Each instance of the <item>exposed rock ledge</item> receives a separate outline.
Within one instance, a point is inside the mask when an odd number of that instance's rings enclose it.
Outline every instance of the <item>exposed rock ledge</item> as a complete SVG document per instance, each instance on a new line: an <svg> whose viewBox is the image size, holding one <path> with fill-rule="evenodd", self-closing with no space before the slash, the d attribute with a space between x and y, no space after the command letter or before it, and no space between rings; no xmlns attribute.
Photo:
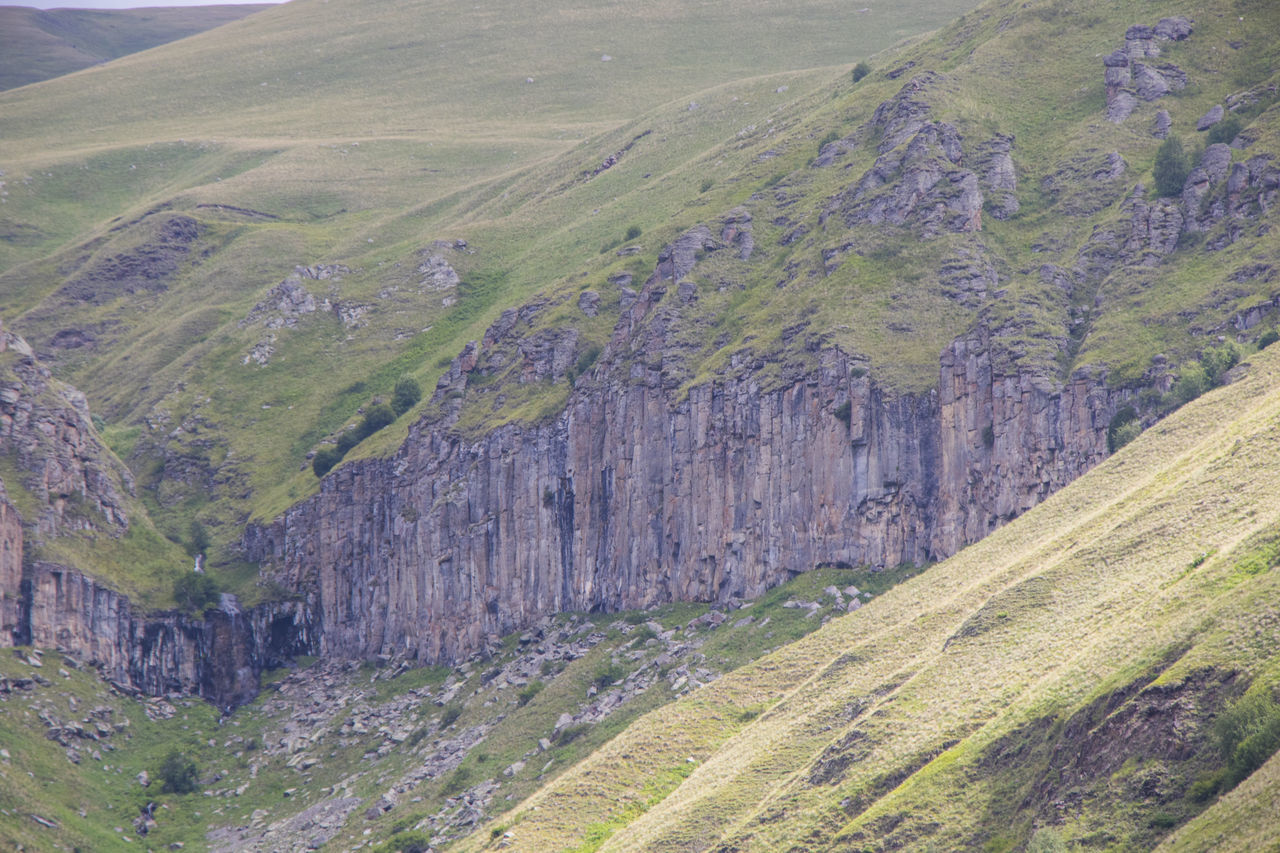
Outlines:
<svg viewBox="0 0 1280 853"><path fill-rule="evenodd" d="M127 597L70 568L47 562L36 562L23 571L20 581L14 585L13 565L0 564L5 573L0 600L0 647L14 642L68 653L98 668L103 677L121 689L155 695L175 692L198 695L225 709L243 704L257 695L261 671L308 651L305 610L295 602L264 605L242 613L230 600L198 617L176 612L145 613L133 607ZM14 588L21 589L21 597L11 595ZM12 510L0 501L0 509Z"/></svg>

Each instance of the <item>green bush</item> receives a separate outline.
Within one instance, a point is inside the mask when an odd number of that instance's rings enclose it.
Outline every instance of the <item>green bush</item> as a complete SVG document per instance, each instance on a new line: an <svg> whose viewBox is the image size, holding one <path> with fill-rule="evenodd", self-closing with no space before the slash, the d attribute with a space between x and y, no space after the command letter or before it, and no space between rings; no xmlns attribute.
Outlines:
<svg viewBox="0 0 1280 853"><path fill-rule="evenodd" d="M1273 328L1262 334L1257 341L1257 346L1259 350L1263 349L1280 340L1280 333L1277 329Z"/></svg>
<svg viewBox="0 0 1280 853"><path fill-rule="evenodd" d="M312 467L316 476L322 478L343 458L343 451L335 447L328 447L319 449L313 458Z"/></svg>
<svg viewBox="0 0 1280 853"><path fill-rule="evenodd" d="M1280 707L1267 689L1253 689L1226 708L1218 717L1214 724L1214 733L1226 765L1224 787L1229 790L1264 764L1280 747Z"/></svg>
<svg viewBox="0 0 1280 853"><path fill-rule="evenodd" d="M1140 433L1141 428L1136 409L1130 405L1126 405L1118 410L1110 421L1108 429L1108 452L1113 453L1129 442Z"/></svg>
<svg viewBox="0 0 1280 853"><path fill-rule="evenodd" d="M1178 404L1184 404L1204 393L1210 386L1210 379L1203 365L1197 362L1182 366L1172 391L1173 397Z"/></svg>
<svg viewBox="0 0 1280 853"><path fill-rule="evenodd" d="M592 682L598 689L602 690L626 678L628 673L627 668L620 664L615 664L611 663L597 672Z"/></svg>
<svg viewBox="0 0 1280 853"><path fill-rule="evenodd" d="M391 407L397 416L402 415L414 407L419 401L422 395L421 388L418 382L412 378L405 376L396 381L393 391Z"/></svg>
<svg viewBox="0 0 1280 853"><path fill-rule="evenodd" d="M180 609L190 612L201 612L219 599L218 586L212 577L205 573L189 572L181 574L173 583L173 595L175 602Z"/></svg>
<svg viewBox="0 0 1280 853"><path fill-rule="evenodd" d="M378 403L370 407L365 414L359 429L363 433L362 438L369 436L389 425L396 420L396 413L390 405L383 403Z"/></svg>
<svg viewBox="0 0 1280 853"><path fill-rule="evenodd" d="M466 766L459 766L444 782L440 792L446 796L451 796L460 793L465 790L471 779L471 768Z"/></svg>
<svg viewBox="0 0 1280 853"><path fill-rule="evenodd" d="M545 688L545 684L539 680L534 680L519 690L517 694L517 700L518 706L522 707L534 698Z"/></svg>
<svg viewBox="0 0 1280 853"><path fill-rule="evenodd" d="M442 713L440 723L440 728L443 729L453 724L461 714L462 709L460 705L456 704L450 704L445 707Z"/></svg>
<svg viewBox="0 0 1280 853"><path fill-rule="evenodd" d="M1157 152L1154 167L1154 176L1157 192L1160 197L1170 197L1180 195L1190 169L1189 161L1177 136L1171 135L1162 144Z"/></svg>
<svg viewBox="0 0 1280 853"><path fill-rule="evenodd" d="M1240 132L1242 125L1239 118L1235 116L1231 116L1209 128L1207 139L1207 144L1230 143Z"/></svg>
<svg viewBox="0 0 1280 853"><path fill-rule="evenodd" d="M184 794L194 792L198 785L198 770L195 763L176 750L168 753L157 774L162 783L162 790L170 793Z"/></svg>
<svg viewBox="0 0 1280 853"><path fill-rule="evenodd" d="M861 61L854 66L852 73L852 82L856 84L870 73L871 69L867 62Z"/></svg>
<svg viewBox="0 0 1280 853"><path fill-rule="evenodd" d="M1037 830L1030 840L1026 848L1026 853L1065 853L1067 847L1058 833L1050 828L1042 828Z"/></svg>
<svg viewBox="0 0 1280 853"><path fill-rule="evenodd" d="M210 540L207 531L201 522L194 518L189 525L188 536L188 553L193 556L205 553L210 546Z"/></svg>
<svg viewBox="0 0 1280 853"><path fill-rule="evenodd" d="M1213 385L1219 385L1223 383L1226 372L1239 363L1240 355L1238 348L1230 341L1220 346L1205 351L1200 357L1200 361Z"/></svg>
<svg viewBox="0 0 1280 853"><path fill-rule="evenodd" d="M643 233L641 228L637 225L633 225L629 226L625 234L625 240L629 241L637 239Z"/></svg>

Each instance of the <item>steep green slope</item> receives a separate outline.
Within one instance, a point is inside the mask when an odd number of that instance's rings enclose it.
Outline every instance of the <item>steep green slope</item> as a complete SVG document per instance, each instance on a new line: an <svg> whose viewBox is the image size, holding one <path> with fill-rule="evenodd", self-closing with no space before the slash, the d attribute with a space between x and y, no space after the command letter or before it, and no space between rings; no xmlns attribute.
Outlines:
<svg viewBox="0 0 1280 853"><path fill-rule="evenodd" d="M1215 802L1214 792L1230 775L1212 725L1248 691L1275 709L1280 508L1275 492L1280 414L1280 350L1257 355L1240 380L1180 410L1108 461L1027 515L845 618L636 722L576 769L530 798L493 833L480 829L463 849L567 850L1021 849L1037 830L1077 849L1147 849L1197 814L1169 843L1179 849L1269 847L1278 841L1276 823L1263 817L1274 796L1274 758L1237 790ZM697 769L670 792L652 790L652 780L691 764ZM762 711L745 729L732 721L743 707Z"/></svg>
<svg viewBox="0 0 1280 853"><path fill-rule="evenodd" d="M0 6L0 91L49 79L202 32L265 9L266 5L218 5L211 6L111 10L71 9L40 10L19 6Z"/></svg>

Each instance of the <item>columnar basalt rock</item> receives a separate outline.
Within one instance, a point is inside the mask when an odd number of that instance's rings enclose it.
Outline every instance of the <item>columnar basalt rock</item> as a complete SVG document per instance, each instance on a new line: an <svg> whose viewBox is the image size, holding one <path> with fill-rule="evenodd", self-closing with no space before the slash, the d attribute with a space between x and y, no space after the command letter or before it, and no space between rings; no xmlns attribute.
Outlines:
<svg viewBox="0 0 1280 853"><path fill-rule="evenodd" d="M244 548L275 580L307 597L321 655L354 658L401 654L430 662L455 660L556 610L631 609L673 600L751 597L798 573L826 564L883 566L942 558L1030 507L1104 457L1111 402L1101 382L1079 375L1063 387L1002 361L988 331L955 343L942 358L940 392L890 393L868 377L863 361L831 347L815 352L816 368L797 381L769 388L747 367L682 393L668 381L661 361L634 357L661 340L664 289L694 255L672 247L618 323L613 339L559 416L540 425L507 425L478 438L466 438L452 428L452 416L418 423L393 458L350 463L325 478L320 493L267 525L249 528ZM479 360L474 345L462 353L436 392L441 401L463 386ZM705 227L676 243L706 246Z"/></svg>
<svg viewBox="0 0 1280 853"><path fill-rule="evenodd" d="M147 613L133 606L127 597L74 569L38 560L24 572L21 623L23 643L71 654L98 668L104 677L122 687L153 695L177 692L199 695L224 708L240 705L256 695L261 670L308 651L305 609L294 603L268 604L242 614L228 596L220 607L197 616L173 612Z"/></svg>
<svg viewBox="0 0 1280 853"><path fill-rule="evenodd" d="M23 550L23 534L20 516L15 508L0 493L0 648L12 646L15 640L15 633L19 631L21 623L21 593Z"/></svg>

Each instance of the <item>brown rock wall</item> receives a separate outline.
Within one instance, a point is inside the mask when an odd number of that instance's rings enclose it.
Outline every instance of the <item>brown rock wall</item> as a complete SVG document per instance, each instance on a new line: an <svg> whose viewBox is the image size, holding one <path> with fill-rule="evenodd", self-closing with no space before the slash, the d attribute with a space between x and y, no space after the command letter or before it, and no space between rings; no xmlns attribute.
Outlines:
<svg viewBox="0 0 1280 853"><path fill-rule="evenodd" d="M245 536L246 551L280 581L309 597L321 654L343 658L402 654L430 661L454 660L553 611L643 607L676 599L713 600L755 595L793 575L822 564L885 565L942 558L1020 513L1104 457L1110 402L1099 384L1081 376L1062 387L996 363L982 333L955 343L942 358L940 392L906 395L883 392L844 352L823 350L816 371L781 390L762 389L751 372L695 387L683 398L664 385L660 371L634 363L628 374L597 369L594 387L581 386L559 418L539 426L505 426L477 440L462 440L445 423L419 423L394 458L350 463L325 479L321 493ZM644 324L644 309L635 309L620 322L619 338Z"/></svg>

